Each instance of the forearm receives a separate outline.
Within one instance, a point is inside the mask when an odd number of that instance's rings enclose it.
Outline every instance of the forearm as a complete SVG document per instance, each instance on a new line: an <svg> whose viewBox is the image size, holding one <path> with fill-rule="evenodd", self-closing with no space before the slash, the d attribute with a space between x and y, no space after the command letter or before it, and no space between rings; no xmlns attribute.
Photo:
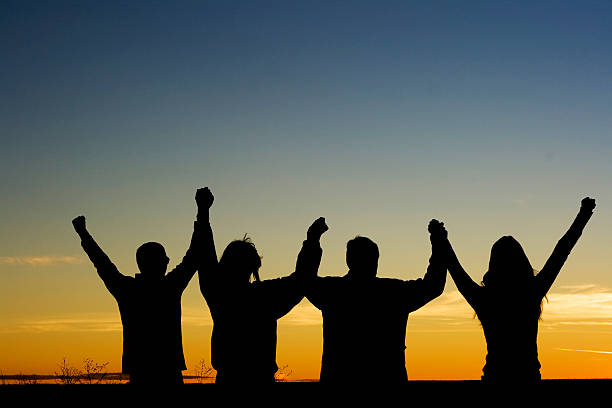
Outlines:
<svg viewBox="0 0 612 408"><path fill-rule="evenodd" d="M446 267L442 250L442 241L440 237L431 237L432 252L426 272L423 281L431 299L430 300L440 295L443 291L446 279Z"/></svg>
<svg viewBox="0 0 612 408"><path fill-rule="evenodd" d="M210 279L206 279L206 275L202 275L204 274L199 269L198 272L198 282L201 294L206 298L207 296L207 291L210 287ZM209 274L208 277L210 277Z"/></svg>
<svg viewBox="0 0 612 408"><path fill-rule="evenodd" d="M199 270L201 271L216 267L218 263L212 228L209 222L198 222L200 227L200 239L198 251L201 255L199 262Z"/></svg>
<svg viewBox="0 0 612 408"><path fill-rule="evenodd" d="M84 250L94 265L98 267L106 261L110 262L110 261L104 252L99 246L87 230L81 230L77 232L81 241L81 245Z"/></svg>
<svg viewBox="0 0 612 408"><path fill-rule="evenodd" d="M558 242L545 266L543 267L542 272L546 272L550 270L560 269L564 262L582 234L584 228L592 215L592 211L583 211L581 210L576 217L567 231Z"/></svg>
<svg viewBox="0 0 612 408"><path fill-rule="evenodd" d="M322 250L320 244L320 240L322 236L328 228L324 217L318 217L308 229L306 235L306 239L303 243L302 248L298 256L295 275L301 278L305 278L309 280L316 278L322 255Z"/></svg>
<svg viewBox="0 0 612 408"><path fill-rule="evenodd" d="M183 260L182 264L186 263L191 264L197 269L197 268L201 263L198 258L203 256L205 243L205 238L207 234L207 229L210 230L209 209L198 206L198 210L196 216L196 220L193 225L193 231L189 247ZM212 236L212 231L210 231L210 235Z"/></svg>
<svg viewBox="0 0 612 408"><path fill-rule="evenodd" d="M446 280L446 267L443 262L432 254L426 273L423 279L430 297L430 300L439 296L443 291L445 286Z"/></svg>
<svg viewBox="0 0 612 408"><path fill-rule="evenodd" d="M200 290L203 296L207 297L207 292L214 283L216 278L218 268L218 264L212 229L208 221L202 222L198 221L201 227L201 237L200 246L198 250L199 255L198 262L198 277Z"/></svg>
<svg viewBox="0 0 612 408"><path fill-rule="evenodd" d="M210 210L207 208L198 208L196 219L201 222L208 223L210 222Z"/></svg>
<svg viewBox="0 0 612 408"><path fill-rule="evenodd" d="M558 242L549 258L540 272L536 277L536 281L539 284L541 293L545 295L549 290L576 243L580 237L584 228L592 215L592 211L581 210L576 217L567 231Z"/></svg>
<svg viewBox="0 0 612 408"><path fill-rule="evenodd" d="M170 281L174 283L179 290L184 290L193 277L199 265L198 259L201 255L199 249L201 240L202 230L201 221L194 221L194 227L189 247L180 264L178 265L167 275Z"/></svg>
<svg viewBox="0 0 612 408"><path fill-rule="evenodd" d="M467 274L461 265L449 241L447 240L444 245L446 256L446 262L448 270L454 280L455 277L460 278Z"/></svg>
<svg viewBox="0 0 612 408"><path fill-rule="evenodd" d="M322 255L322 250L318 239L309 238L304 241L297 258L296 267L294 275L300 278L312 278L316 277L319 268Z"/></svg>
<svg viewBox="0 0 612 408"><path fill-rule="evenodd" d="M77 233L81 239L81 245L96 269L98 274L110 292L115 296L118 294L121 287L121 280L123 276L117 269L110 259L99 246L87 230L83 228L84 229L77 229Z"/></svg>
<svg viewBox="0 0 612 408"><path fill-rule="evenodd" d="M460 293L469 301L475 296L475 292L480 286L475 282L474 282L464 269L458 259L450 242L447 238L443 244L448 271L456 286Z"/></svg>
<svg viewBox="0 0 612 408"><path fill-rule="evenodd" d="M594 212L586 210L581 210L576 217L566 233L564 235L559 242L564 243L573 247L580 237L586 225Z"/></svg>
<svg viewBox="0 0 612 408"><path fill-rule="evenodd" d="M198 216L196 221L193 222L193 230L189 246L181 263L183 265L193 265L196 269L198 265L198 256L201 256L201 251L203 236L203 231L205 227L208 223L207 221L202 221L200 216Z"/></svg>

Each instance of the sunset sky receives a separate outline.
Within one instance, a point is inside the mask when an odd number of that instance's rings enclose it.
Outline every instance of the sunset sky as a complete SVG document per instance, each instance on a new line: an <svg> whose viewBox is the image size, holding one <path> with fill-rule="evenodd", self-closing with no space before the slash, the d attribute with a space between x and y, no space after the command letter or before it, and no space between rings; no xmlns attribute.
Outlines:
<svg viewBox="0 0 612 408"><path fill-rule="evenodd" d="M197 187L209 186L216 197L211 214L218 252L230 241L249 233L263 258L262 279L291 274L308 224L324 215L330 228L322 240L323 254L319 275L344 275L346 242L358 234L372 238L380 246L379 276L413 280L423 275L431 252L426 226L431 217L444 221L456 251L468 273L478 282L486 270L492 243L503 235L513 235L523 246L535 269L540 269L578 211L583 196L597 198L596 212L547 297L538 339L543 378L612 378L612 3L607 1L173 1L1 1L0 6L0 139L0 222L0 371L7 373L53 373L64 356L76 366L87 357L121 370L121 326L117 306L85 256L69 221L84 213L91 233L124 274L136 274L135 249L147 240L163 243L174 266L186 251L196 210L194 194ZM410 379L478 379L485 360L485 340L477 319L449 277L444 294L408 318L406 363ZM318 378L322 346L321 314L305 300L279 322L278 364L290 366L293 379ZM188 368L192 371L200 359L210 362L211 319L195 278L183 295L183 336Z"/></svg>

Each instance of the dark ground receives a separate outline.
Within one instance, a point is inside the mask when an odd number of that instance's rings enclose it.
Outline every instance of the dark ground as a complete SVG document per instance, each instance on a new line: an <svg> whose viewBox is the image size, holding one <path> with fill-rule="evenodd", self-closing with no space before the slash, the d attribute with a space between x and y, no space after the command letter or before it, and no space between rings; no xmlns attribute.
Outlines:
<svg viewBox="0 0 612 408"><path fill-rule="evenodd" d="M612 379L601 380L545 380L536 386L528 386L512 383L493 388L476 381L410 381L408 385L397 389L358 385L343 388L324 386L318 383L278 383L271 386L257 389L242 386L220 387L213 384L189 384L181 387L167 388L160 387L138 388L127 385L54 385L50 384L28 385L0 385L0 407L18 406L77 406L102 405L142 407L147 405L158 406L178 406L217 407L234 406L248 400L248 405L259 406L310 406L317 408L324 406L344 407L361 406L458 406L525 407L576 406L580 407L595 406L611 407Z"/></svg>

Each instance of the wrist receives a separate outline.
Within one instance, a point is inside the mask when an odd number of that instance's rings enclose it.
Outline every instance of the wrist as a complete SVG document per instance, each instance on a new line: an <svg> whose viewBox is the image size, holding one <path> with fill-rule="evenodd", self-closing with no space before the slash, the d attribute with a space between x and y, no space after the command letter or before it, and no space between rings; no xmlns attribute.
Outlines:
<svg viewBox="0 0 612 408"><path fill-rule="evenodd" d="M320 236L307 235L306 240L306 241L310 242L317 243L320 241Z"/></svg>
<svg viewBox="0 0 612 408"><path fill-rule="evenodd" d="M206 221L209 220L209 210L207 209L198 208L197 217L198 220L202 220Z"/></svg>

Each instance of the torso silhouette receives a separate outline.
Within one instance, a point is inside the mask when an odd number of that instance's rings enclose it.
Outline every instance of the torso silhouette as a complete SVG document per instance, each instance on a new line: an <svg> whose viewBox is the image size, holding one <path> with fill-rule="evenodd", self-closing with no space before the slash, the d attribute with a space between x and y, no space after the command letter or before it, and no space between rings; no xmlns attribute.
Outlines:
<svg viewBox="0 0 612 408"><path fill-rule="evenodd" d="M323 321L323 350L320 381L332 383L376 382L382 384L399 384L407 381L407 374L405 364L405 341L407 320L410 312L416 310L442 293L445 281L446 271L441 262L434 262L423 279L407 281L373 277L364 278L353 276L350 271L345 277L328 277L316 278L307 292L307 297L313 305L322 311Z"/></svg>
<svg viewBox="0 0 612 408"><path fill-rule="evenodd" d="M115 284L111 292L117 300L123 325L123 371L127 373L164 371L168 370L179 371L186 369L182 345L181 320L181 297L183 289L166 276L160 279L148 279L137 274L135 278L125 277Z"/></svg>
<svg viewBox="0 0 612 408"><path fill-rule="evenodd" d="M516 298L516 292L506 295L501 295L481 286L472 300L472 305L482 325L487 345L487 353L482 380L506 380L536 381L540 379L540 364L538 359L537 338L540 311L541 297L528 288L522 288L519 302Z"/></svg>
<svg viewBox="0 0 612 408"><path fill-rule="evenodd" d="M81 244L96 268L106 287L117 301L123 326L123 343L122 372L140 380L153 381L174 381L181 376L179 372L186 369L182 345L181 320L181 295L195 273L198 265L196 248L200 243L199 222L196 221L190 247L182 261L174 270L161 277L150 277L139 274L134 277L122 275L90 235L82 237Z"/></svg>
<svg viewBox="0 0 612 408"><path fill-rule="evenodd" d="M274 381L274 375L278 368L276 361L277 329L277 320L290 311L303 297L303 289L296 276L250 283L241 288L227 287L221 282L208 281L205 298L210 309L214 324L211 342L211 363L217 371L218 381L259 382Z"/></svg>
<svg viewBox="0 0 612 408"><path fill-rule="evenodd" d="M318 242L305 241L299 254L295 272L287 277L257 282L238 284L230 279L233 271L222 271L217 261L211 227L204 235L206 252L202 259L203 264L199 271L200 288L210 310L214 323L211 341L211 364L217 372L217 382L239 382L260 383L273 382L278 367L276 361L277 329L277 320L285 315L298 303L303 299L305 290L304 285L305 279L311 279L317 274L322 252Z"/></svg>

